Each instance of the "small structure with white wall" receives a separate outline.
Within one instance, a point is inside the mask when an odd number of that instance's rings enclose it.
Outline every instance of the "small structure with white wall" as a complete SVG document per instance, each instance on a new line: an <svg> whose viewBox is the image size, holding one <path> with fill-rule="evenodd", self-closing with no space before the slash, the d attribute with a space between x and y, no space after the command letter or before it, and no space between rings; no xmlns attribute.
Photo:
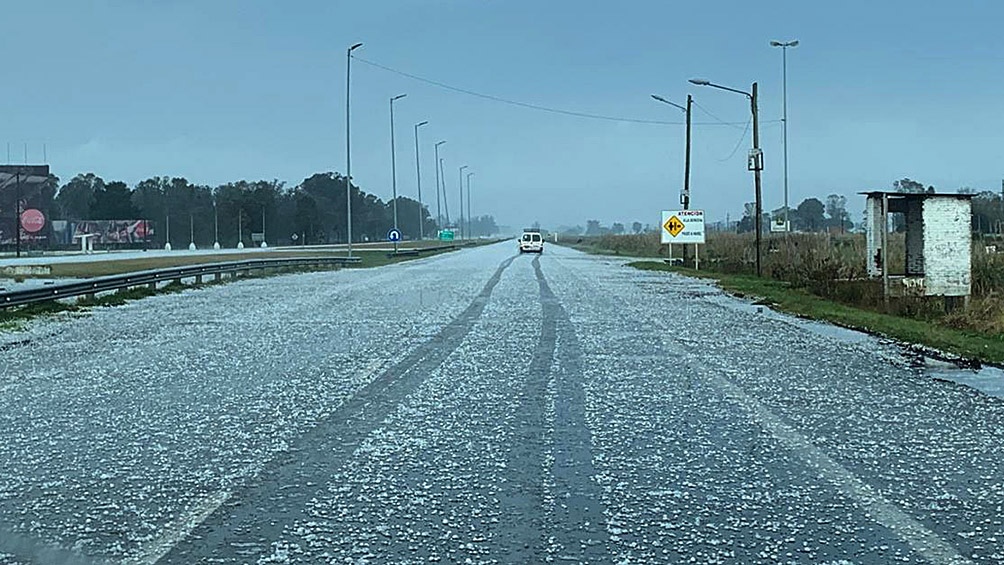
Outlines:
<svg viewBox="0 0 1004 565"><path fill-rule="evenodd" d="M884 297L922 296L965 297L966 301L971 292L971 216L971 195L959 194L877 192L866 192L866 219L867 269L869 277L882 279ZM890 213L902 213L905 217L905 273L890 273L887 258L889 246L888 218Z"/></svg>
<svg viewBox="0 0 1004 565"><path fill-rule="evenodd" d="M81 252L84 254L88 254L93 253L94 249L94 238L99 234L82 234L74 236L74 237L80 240L81 246Z"/></svg>

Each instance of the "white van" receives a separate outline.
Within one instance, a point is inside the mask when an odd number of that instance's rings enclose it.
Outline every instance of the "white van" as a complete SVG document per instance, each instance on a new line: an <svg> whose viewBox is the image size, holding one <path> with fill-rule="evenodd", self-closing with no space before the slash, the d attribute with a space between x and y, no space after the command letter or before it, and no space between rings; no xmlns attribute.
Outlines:
<svg viewBox="0 0 1004 565"><path fill-rule="evenodd" d="M543 253L544 245L543 237L541 233L534 231L524 231L524 232L518 241L518 248L520 253L529 252Z"/></svg>

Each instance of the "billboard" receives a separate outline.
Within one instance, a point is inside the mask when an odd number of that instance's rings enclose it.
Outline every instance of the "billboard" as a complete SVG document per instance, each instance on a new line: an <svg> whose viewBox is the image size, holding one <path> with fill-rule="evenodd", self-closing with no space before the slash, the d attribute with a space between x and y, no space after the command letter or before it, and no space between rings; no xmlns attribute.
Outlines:
<svg viewBox="0 0 1004 565"><path fill-rule="evenodd" d="M59 244L66 245L79 243L80 236L89 234L94 235L93 244L107 246L128 246L148 242L154 234L151 223L147 220L137 219L130 220L106 220L67 222L54 222L54 240Z"/></svg>
<svg viewBox="0 0 1004 565"><path fill-rule="evenodd" d="M47 218L51 217L50 208L55 191L54 185L50 184L49 169L48 165L0 165L0 246L14 246L17 240L19 225L21 243L33 248L47 244L51 236L51 226Z"/></svg>

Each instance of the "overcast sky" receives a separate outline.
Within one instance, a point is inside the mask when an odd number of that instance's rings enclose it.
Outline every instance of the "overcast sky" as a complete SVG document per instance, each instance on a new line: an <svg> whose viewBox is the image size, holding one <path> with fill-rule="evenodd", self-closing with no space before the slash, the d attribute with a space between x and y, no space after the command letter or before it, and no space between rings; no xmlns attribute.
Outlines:
<svg viewBox="0 0 1004 565"><path fill-rule="evenodd" d="M996 1L719 2L546 0L250 1L40 1L4 2L3 78L0 82L0 144L11 143L13 160L41 162L43 143L54 172L64 180L87 171L133 184L153 175L184 176L196 183L213 185L237 179L282 179L293 186L314 172L345 169L345 48L359 40L358 58L452 86L508 99L571 111L642 120L682 122L682 112L650 99L653 92L683 104L688 92L696 99L692 177L693 207L706 209L712 219L738 216L753 193L753 175L746 170L748 103L739 95L687 84L695 76L744 90L759 80L766 210L782 204L781 53L769 40L801 40L788 54L790 202L834 192L847 194L854 213L864 205L859 190L888 188L897 178L910 177L948 192L963 186L999 190L1004 170L1004 5ZM408 97L396 103L399 193L415 197L414 123L429 120L422 132L423 193L435 208L432 142L443 139L450 207L458 206L458 167L466 163L474 173L474 212L493 213L503 224L583 224L588 220L658 223L660 209L675 208L683 179L684 127L572 117L505 104L440 88L357 61L353 65L353 176L361 187L386 199L391 195L388 98L406 92Z"/></svg>

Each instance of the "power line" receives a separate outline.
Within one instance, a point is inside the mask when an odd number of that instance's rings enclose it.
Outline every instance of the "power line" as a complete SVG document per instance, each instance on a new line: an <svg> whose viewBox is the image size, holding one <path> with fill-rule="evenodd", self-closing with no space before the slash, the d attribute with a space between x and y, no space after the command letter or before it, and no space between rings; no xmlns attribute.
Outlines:
<svg viewBox="0 0 1004 565"><path fill-rule="evenodd" d="M620 122L654 125L686 125L681 121L667 121L630 118L573 111L514 100L454 86L438 81L395 69L378 63L357 57L353 57L354 60L379 69L454 92L515 106L540 111L581 118ZM739 123L730 123L719 120L718 122L698 122L693 125L726 125L738 128Z"/></svg>
<svg viewBox="0 0 1004 565"><path fill-rule="evenodd" d="M730 123L723 120L708 110L700 104L694 100L693 104L699 108L703 112L722 125L726 125L734 128L738 130L741 129L738 124L734 123Z"/></svg>
<svg viewBox="0 0 1004 565"><path fill-rule="evenodd" d="M730 160L736 153L739 149L745 139L752 121L752 117L746 122L746 126L743 131L740 137L732 151L728 156L723 159L716 159L720 162L724 162Z"/></svg>

